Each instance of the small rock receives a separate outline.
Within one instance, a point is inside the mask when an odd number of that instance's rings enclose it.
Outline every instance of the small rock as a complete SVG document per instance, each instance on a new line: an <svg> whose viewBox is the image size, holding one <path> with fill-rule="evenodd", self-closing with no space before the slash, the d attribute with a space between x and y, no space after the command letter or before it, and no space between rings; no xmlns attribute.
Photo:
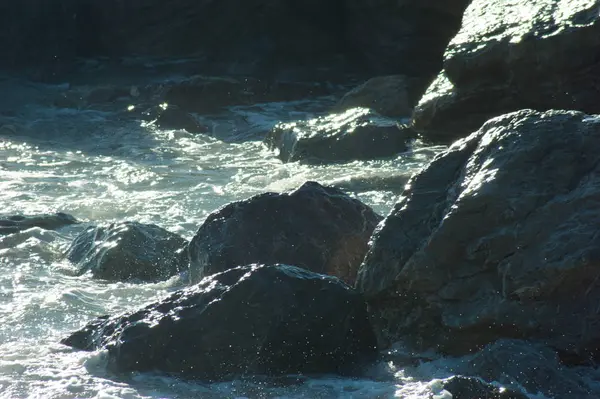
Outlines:
<svg viewBox="0 0 600 399"><path fill-rule="evenodd" d="M284 162L290 162L300 160L322 162L337 162L391 157L407 150L410 139L414 138L413 131L407 126L399 125L396 121L382 117L365 108L355 108L342 113L310 120L277 124L265 138L266 145L271 149L278 150L278 156Z"/></svg>
<svg viewBox="0 0 600 399"><path fill-rule="evenodd" d="M89 272L96 278L114 281L127 281L131 280L150 281L157 281L166 279L182 271L188 266L182 252L188 242L177 235L152 224L143 224L135 222L123 222L113 223L105 227L90 227L76 237L67 252L67 259L78 266L78 274Z"/></svg>
<svg viewBox="0 0 600 399"><path fill-rule="evenodd" d="M0 217L0 235L4 235L16 233L34 227L39 227L48 230L54 230L69 225L79 223L74 217L68 214L60 212L53 214L31 215L19 215Z"/></svg>
<svg viewBox="0 0 600 399"><path fill-rule="evenodd" d="M501 388L482 381L473 377L456 376L448 379L443 385L445 390L451 393L453 399L528 399L528 396L520 392L511 389Z"/></svg>

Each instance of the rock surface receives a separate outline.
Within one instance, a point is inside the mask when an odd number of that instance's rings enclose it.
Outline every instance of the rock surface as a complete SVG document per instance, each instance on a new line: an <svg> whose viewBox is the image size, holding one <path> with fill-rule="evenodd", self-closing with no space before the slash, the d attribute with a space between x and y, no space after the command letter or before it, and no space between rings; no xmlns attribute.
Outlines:
<svg viewBox="0 0 600 399"><path fill-rule="evenodd" d="M372 78L350 91L338 102L334 108L334 112L343 112L352 108L367 108L383 116L398 118L404 117L406 118L411 117L414 105L416 105L415 94L421 95L425 88L412 81L413 79L403 75L391 75Z"/></svg>
<svg viewBox="0 0 600 399"><path fill-rule="evenodd" d="M109 367L117 371L146 371L155 370L208 380L219 380L254 374L278 375L293 373L350 373L360 362L374 358L376 352L374 336L369 323L364 301L358 293L336 278L317 274L296 267L284 265L266 266L250 265L229 270L203 279L199 284L177 292L165 299L121 316L99 318L61 342L67 345L83 350L108 349Z"/></svg>
<svg viewBox="0 0 600 399"><path fill-rule="evenodd" d="M232 203L212 213L198 230L189 245L190 273L192 281L197 281L203 277L238 266L253 263L281 263L292 264L319 273L333 275L353 285L359 266L367 250L367 243L376 225L382 219L370 207L332 187L324 187L315 182L307 182L295 191L281 194L273 193L260 194L249 199Z"/></svg>
<svg viewBox="0 0 600 399"><path fill-rule="evenodd" d="M39 227L48 230L54 230L64 226L79 223L73 216L60 212L54 214L28 215L0 216L0 235L4 235L16 233L34 227Z"/></svg>
<svg viewBox="0 0 600 399"><path fill-rule="evenodd" d="M471 375L477 375L486 381L504 384L508 388L516 389L523 388L533 395L541 393L550 398L573 399L592 399L597 397L584 379L580 377L576 371L561 364L555 351L541 345L528 341L509 339L502 339L488 346L466 360L457 368L456 372Z"/></svg>
<svg viewBox="0 0 600 399"><path fill-rule="evenodd" d="M390 157L402 152L408 151L409 140L415 137L412 129L407 126L399 125L396 121L382 117L365 108L353 108L343 113L331 115L310 120L278 124L269 133L265 139L266 145L271 149L278 150L278 157L285 162L290 162L300 160L311 162L336 162L371 159Z"/></svg>
<svg viewBox="0 0 600 399"><path fill-rule="evenodd" d="M591 113L600 113L600 67L597 50L600 45L600 6L596 0L495 0L474 0L466 10L459 33L452 39L445 52L443 69L422 98L414 113L415 129L422 131L431 139L449 141L465 136L476 130L489 118L525 108L530 108L542 111L552 109L573 109Z"/></svg>
<svg viewBox="0 0 600 399"><path fill-rule="evenodd" d="M375 231L357 279L357 287L368 296L383 340L403 337L420 346L435 347L448 353L464 353L500 338L525 338L536 339L556 349L567 363L584 362L598 358L600 316L596 311L600 293L597 265L600 260L600 239L598 235L600 192L600 165L597 154L600 149L600 117L567 111L550 111L545 113L523 110L490 120L479 131L456 143L411 179L399 202Z"/></svg>
<svg viewBox="0 0 600 399"><path fill-rule="evenodd" d="M408 73L428 79L440 70L443 49L459 27L462 11L469 0L445 1L441 0L419 1L414 0L365 2L357 0L305 1L278 1L250 0L246 1L172 0L167 8L161 0L147 0L141 3L124 0L63 0L56 2L41 0L3 1L0 8L0 45L4 50L4 60L7 65L41 65L52 74L66 73L78 57L120 56L189 57L195 56L203 61L202 70L209 74L242 75L303 78L312 81L326 80L350 73L361 73L369 76L396 73Z"/></svg>
<svg viewBox="0 0 600 399"><path fill-rule="evenodd" d="M457 376L447 380L444 384L444 389L452 394L452 398L461 399L528 399L528 396L520 392L510 389L501 389L493 385L484 382L476 378L472 377Z"/></svg>
<svg viewBox="0 0 600 399"><path fill-rule="evenodd" d="M91 272L93 277L113 281L157 281L166 279L182 271L187 267L187 263L181 253L188 242L175 234L152 224L143 224L136 222L123 222L113 223L107 226L90 227L76 237L68 250L66 255L69 260L77 266L79 275Z"/></svg>

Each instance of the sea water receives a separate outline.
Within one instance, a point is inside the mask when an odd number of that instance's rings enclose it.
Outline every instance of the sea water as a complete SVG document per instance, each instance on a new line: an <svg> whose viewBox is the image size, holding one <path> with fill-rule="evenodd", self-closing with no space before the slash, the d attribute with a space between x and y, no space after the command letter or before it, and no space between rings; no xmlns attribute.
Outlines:
<svg viewBox="0 0 600 399"><path fill-rule="evenodd" d="M85 223L53 231L36 228L0 238L0 398L7 398L419 398L449 399L438 378L451 376L451 361L443 359L408 367L390 361L377 364L361 378L344 378L333 376L290 376L284 379L253 378L210 384L150 373L112 375L105 370L105 352L80 352L59 344L60 340L99 315L120 313L156 300L181 287L183 283L177 278L155 284L111 283L94 280L87 275L74 277L72 266L62 257L71 240L88 225L129 220L156 224L189 239L209 213L230 202L268 191L279 192L296 188L308 180L339 186L383 215L387 214L402 191L403 181L444 148L416 144L412 151L387 160L361 161L330 165L284 164L260 142L260 137L277 122L313 117L332 103L332 98L310 99L294 103L275 103L232 108L219 115L203 118L211 134L190 134L181 130L159 130L152 125L118 117L120 110L67 109L55 107L52 100L65 86L42 84L4 76L0 81L0 215L67 212Z"/></svg>

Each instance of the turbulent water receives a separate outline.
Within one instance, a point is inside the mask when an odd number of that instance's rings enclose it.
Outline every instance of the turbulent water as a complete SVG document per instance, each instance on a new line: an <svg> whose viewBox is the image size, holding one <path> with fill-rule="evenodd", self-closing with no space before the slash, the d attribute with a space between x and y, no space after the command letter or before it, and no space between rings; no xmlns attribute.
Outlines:
<svg viewBox="0 0 600 399"><path fill-rule="evenodd" d="M74 110L53 107L49 99L65 87L5 78L0 81L0 200L1 215L67 212L86 223L54 232L35 228L23 232L0 237L0 397L5 398L428 398L449 398L437 379L449 376L450 360L438 360L411 367L384 361L359 380L331 376L297 377L282 379L255 379L209 384L150 374L111 375L105 369L105 357L103 352L78 352L59 344L59 340L98 315L119 313L157 299L182 286L177 278L158 284L109 283L93 280L89 276L73 277L70 264L61 257L72 238L90 224L129 220L154 223L189 239L208 214L224 204L266 191L281 191L295 188L308 179L335 185L370 205L381 214L387 213L401 191L404 179L430 159L441 148L424 148L416 144L415 150L391 160L347 163L330 166L312 166L295 163L283 164L257 140L237 141L231 137L258 137L277 121L308 117L331 99L235 108L205 121L211 127L212 135L195 135L180 131L164 131L129 120L119 120L113 111Z"/></svg>

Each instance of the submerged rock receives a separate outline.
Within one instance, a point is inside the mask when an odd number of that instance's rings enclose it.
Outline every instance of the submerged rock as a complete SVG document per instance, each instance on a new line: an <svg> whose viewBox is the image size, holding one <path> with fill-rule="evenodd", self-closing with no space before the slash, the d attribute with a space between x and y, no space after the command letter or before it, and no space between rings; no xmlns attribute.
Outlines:
<svg viewBox="0 0 600 399"><path fill-rule="evenodd" d="M391 157L407 150L410 139L415 138L412 130L407 126L399 125L396 121L382 117L365 108L354 108L343 113L331 115L306 121L300 121L288 123L281 123L275 126L267 136L265 142L270 149L278 150L278 157L285 162L290 162L299 160L319 162L336 162Z"/></svg>
<svg viewBox="0 0 600 399"><path fill-rule="evenodd" d="M356 286L368 296L383 339L405 338L420 346L437 348L448 353L464 353L500 338L527 338L539 340L558 350L567 363L582 362L599 358L600 330L596 328L600 320L596 310L600 295L597 265L600 260L600 238L597 233L600 217L600 168L597 154L600 149L600 117L567 111L539 112L524 110L490 120L477 132L453 145L412 178L398 203L374 233L368 253L359 271Z"/></svg>
<svg viewBox="0 0 600 399"><path fill-rule="evenodd" d="M187 242L184 238L152 224L143 224L134 222L113 223L104 227L90 227L76 237L67 252L66 257L78 267L78 275L91 272L93 277L113 281L125 281L129 280L150 281L157 281L166 279L184 270L188 266L182 254Z"/></svg>
<svg viewBox="0 0 600 399"><path fill-rule="evenodd" d="M82 350L108 349L109 367L116 371L159 371L208 380L220 380L255 374L279 375L294 373L349 373L363 361L372 359L376 352L374 336L369 323L365 304L360 294L336 278L317 274L296 267L284 265L264 266L251 265L232 269L203 279L199 284L177 292L160 301L121 316L99 318L61 342Z"/></svg>
<svg viewBox="0 0 600 399"><path fill-rule="evenodd" d="M154 123L156 126L162 129L182 129L192 133L208 133L208 127L201 125L195 117L176 106L164 105L162 106L156 107L157 114Z"/></svg>
<svg viewBox="0 0 600 399"><path fill-rule="evenodd" d="M334 275L347 282L353 284L359 266L367 250L367 243L372 232L381 218L370 207L332 187L324 187L315 182L308 182L289 194L265 193L246 200L231 203L212 213L198 230L189 245L190 273L193 282L205 276L250 263L288 263L319 273Z"/></svg>
<svg viewBox="0 0 600 399"><path fill-rule="evenodd" d="M464 15L461 29L447 47L444 58L444 67L421 100L414 113L414 127L432 139L449 141L465 136L478 128L489 118L524 108L540 110L559 109L575 109L590 113L600 113L600 67L597 50L600 45L600 5L595 0L473 0Z"/></svg>
<svg viewBox="0 0 600 399"><path fill-rule="evenodd" d="M48 230L54 230L69 225L79 223L74 217L68 214L60 212L54 214L28 215L0 216L0 235L12 234L35 227L39 227Z"/></svg>

